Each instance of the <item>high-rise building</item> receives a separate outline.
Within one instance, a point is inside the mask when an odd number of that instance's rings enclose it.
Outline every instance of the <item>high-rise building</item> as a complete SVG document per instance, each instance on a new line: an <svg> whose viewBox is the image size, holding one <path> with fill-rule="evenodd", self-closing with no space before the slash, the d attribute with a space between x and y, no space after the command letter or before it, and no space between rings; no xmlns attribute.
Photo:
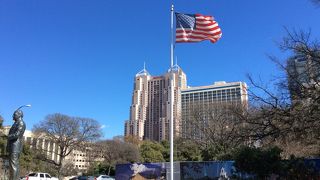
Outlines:
<svg viewBox="0 0 320 180"><path fill-rule="evenodd" d="M226 105L230 105L242 107L246 108L248 105L247 84L243 82L233 82L227 83L223 81L219 82L216 82L212 85L205 86L191 87L186 88L181 91L182 116L181 127L181 136L187 138L198 139L202 139L204 135L199 128L204 128L206 122L213 116L217 116L217 113L222 113L224 118L232 119L232 115L228 114L223 114L225 109ZM194 113L201 114L201 119L195 119L196 114Z"/></svg>
<svg viewBox="0 0 320 180"><path fill-rule="evenodd" d="M148 82L152 77L145 68L143 70L137 73L134 80L134 84L132 98L132 103L130 107L130 113L129 118L130 119L125 122L125 136L131 135L137 137L141 140L143 139L144 135L144 128L147 114L148 96Z"/></svg>
<svg viewBox="0 0 320 180"><path fill-rule="evenodd" d="M292 101L304 99L303 90L305 90L316 84L318 84L320 80L320 63L318 59L310 57L302 56L295 56L288 59L286 68L287 74L288 83L288 87L291 97Z"/></svg>
<svg viewBox="0 0 320 180"><path fill-rule="evenodd" d="M130 118L125 123L125 136L135 136L141 140L146 139L158 141L169 139L170 102L170 92L171 88L170 81L170 76L173 75L174 100L173 104L174 106L173 110L174 118L174 134L176 135L180 133L181 109L181 88L186 88L187 81L185 74L179 66L177 64L172 68L169 71L163 75L159 76L151 76L145 68L136 74L134 81L134 87L132 97L132 103L130 107Z"/></svg>

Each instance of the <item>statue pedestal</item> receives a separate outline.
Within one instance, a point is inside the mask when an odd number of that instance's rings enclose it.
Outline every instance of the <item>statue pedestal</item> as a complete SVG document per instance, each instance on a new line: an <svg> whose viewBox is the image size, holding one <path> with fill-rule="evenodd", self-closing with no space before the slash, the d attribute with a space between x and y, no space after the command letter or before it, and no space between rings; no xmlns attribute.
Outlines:
<svg viewBox="0 0 320 180"><path fill-rule="evenodd" d="M8 180L9 178L9 161L7 157L5 156L0 156L0 180Z"/></svg>

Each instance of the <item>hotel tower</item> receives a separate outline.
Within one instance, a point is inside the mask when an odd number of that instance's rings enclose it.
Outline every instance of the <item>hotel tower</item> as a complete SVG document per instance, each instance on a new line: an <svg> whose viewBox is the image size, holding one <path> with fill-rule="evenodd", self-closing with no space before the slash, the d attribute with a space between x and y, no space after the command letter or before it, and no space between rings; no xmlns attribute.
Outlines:
<svg viewBox="0 0 320 180"><path fill-rule="evenodd" d="M185 138L198 139L204 139L204 135L200 129L205 129L208 121L216 120L213 118L217 115L217 121L219 117L225 120L229 119L234 120L234 116L226 111L226 107L241 108L248 109L248 99L247 86L245 82L228 82L220 81L210 85L204 86L190 87L181 90L181 118L182 116L181 125L181 136ZM201 114L200 118L196 115Z"/></svg>
<svg viewBox="0 0 320 180"><path fill-rule="evenodd" d="M125 136L133 136L141 140L147 139L156 141L167 140L169 139L170 102L170 88L174 88L173 116L174 124L174 135L177 136L181 131L180 121L181 123L181 89L185 89L187 82L186 75L178 65L174 65L173 68L168 70L168 72L160 76L151 76L145 68L136 74L134 81L134 86L132 96L132 103L130 107L130 114L129 119L125 123ZM173 72L173 87L170 86L170 76Z"/></svg>

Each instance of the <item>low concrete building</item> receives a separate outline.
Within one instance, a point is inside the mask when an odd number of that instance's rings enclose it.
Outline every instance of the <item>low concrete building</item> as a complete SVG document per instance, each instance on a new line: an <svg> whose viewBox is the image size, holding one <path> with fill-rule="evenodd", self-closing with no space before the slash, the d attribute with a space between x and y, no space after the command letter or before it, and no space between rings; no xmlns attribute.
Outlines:
<svg viewBox="0 0 320 180"><path fill-rule="evenodd" d="M59 155L60 151L59 147L56 143L49 140L41 137L42 136L37 136L29 130L26 130L24 134L24 141L29 145L31 149L34 149L39 150L46 155L48 159L57 162L61 159ZM93 157L91 152L91 148L85 148L81 149L76 149L71 152L65 159L63 163L66 164L70 164L70 163L74 165L74 168L78 169L80 172L84 172L88 170L90 163L96 161L100 161L104 160L100 157ZM11 127L12 126L4 126L1 130L3 134L7 135L8 134Z"/></svg>

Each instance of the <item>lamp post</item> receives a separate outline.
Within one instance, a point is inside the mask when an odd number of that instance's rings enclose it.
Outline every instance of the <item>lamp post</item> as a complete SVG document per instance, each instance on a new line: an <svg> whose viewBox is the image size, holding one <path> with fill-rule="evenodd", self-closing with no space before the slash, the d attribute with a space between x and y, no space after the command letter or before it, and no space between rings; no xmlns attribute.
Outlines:
<svg viewBox="0 0 320 180"><path fill-rule="evenodd" d="M31 107L31 105L29 104L25 105L23 105L18 108L17 110L18 110L24 107Z"/></svg>

